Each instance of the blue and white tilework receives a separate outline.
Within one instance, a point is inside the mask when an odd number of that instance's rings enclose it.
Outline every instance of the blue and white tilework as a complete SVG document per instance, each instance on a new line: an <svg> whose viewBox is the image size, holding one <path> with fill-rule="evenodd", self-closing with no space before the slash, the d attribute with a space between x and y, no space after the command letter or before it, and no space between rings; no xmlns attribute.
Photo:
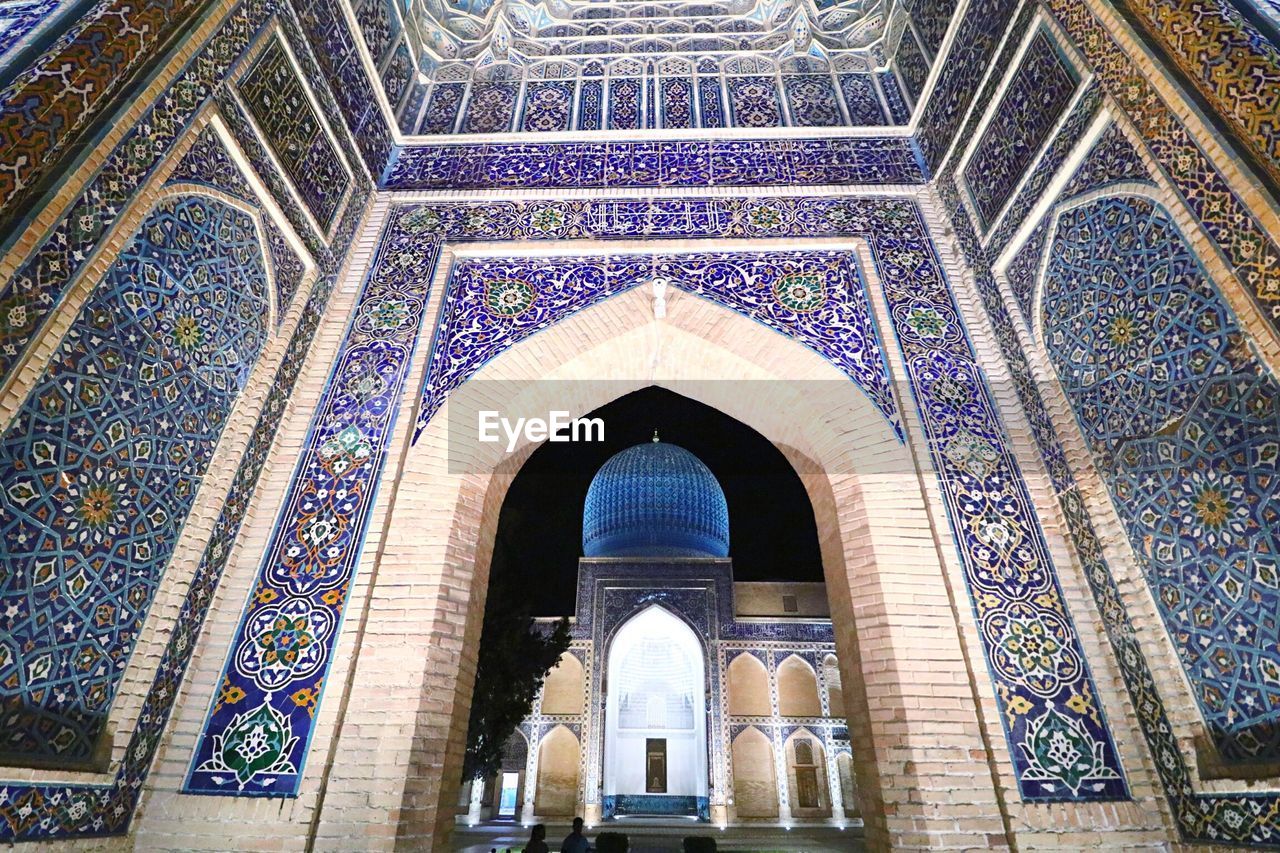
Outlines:
<svg viewBox="0 0 1280 853"><path fill-rule="evenodd" d="M729 99L735 126L756 128L780 126L784 124L775 80L771 77L753 76L731 77L728 82Z"/></svg>
<svg viewBox="0 0 1280 853"><path fill-rule="evenodd" d="M1103 800L1127 797L1124 778L1031 504L917 209L904 199L745 199L723 198L416 205L399 208L391 218L333 377L315 420L308 451L296 470L289 505L278 524L248 612L228 658L218 696L195 757L187 789L196 792L234 791L279 797L295 790L313 719L309 709L320 693L332 645L332 620L339 616L364 533L365 511L377 478L416 331L414 323L442 239L562 239L570 237L858 235L870 239L939 473L983 639L1022 797L1029 800ZM297 602L285 621L289 631L309 638L302 675L262 657L282 621L254 615L292 600L296 586L309 609ZM538 289L515 286L485 288L483 303L520 316L537 305ZM348 352L363 346L376 317L395 328L396 342L350 373ZM356 376L380 378L355 385L377 390L370 399L377 415L364 429L363 402L348 391ZM248 748L248 732L270 731L268 752ZM411 278L417 291L403 292Z"/></svg>
<svg viewBox="0 0 1280 853"><path fill-rule="evenodd" d="M1026 341L1010 315L972 223L952 181L943 178L938 185L966 258L973 268L981 301L995 330L996 340L1013 376L1013 384L1031 426L1031 432L1050 475L1072 541L1111 644L1163 790L1173 812L1182 839L1189 841L1275 845L1280 842L1280 796L1273 794L1232 793L1202 794L1195 792L1194 782L1157 684L1138 637L1138 630L1128 611L1074 478L1026 355Z"/></svg>
<svg viewBox="0 0 1280 853"><path fill-rule="evenodd" d="M793 126L817 126L830 127L844 124L831 77L825 74L803 74L784 77L784 86L788 101Z"/></svg>
<svg viewBox="0 0 1280 853"><path fill-rule="evenodd" d="M1041 308L1045 346L1141 564L1216 747L1226 761L1280 758L1280 577L1280 450L1280 386L1261 362L1166 211L1148 198L1122 196L1095 200L1058 215L1042 286Z"/></svg>
<svg viewBox="0 0 1280 853"><path fill-rule="evenodd" d="M6 505L0 592L0 662L1 750L11 757L86 763L105 725L121 677L224 425L268 337L269 287L263 241L251 215L209 196L167 198L146 218L75 321L18 415L0 439L0 482Z"/></svg>
<svg viewBox="0 0 1280 853"><path fill-rule="evenodd" d="M542 132L555 131L563 131L569 129L574 93L574 86L572 82L558 81L538 81L529 83L526 88L521 126L521 130Z"/></svg>
<svg viewBox="0 0 1280 853"><path fill-rule="evenodd" d="M332 288L337 256L350 240L366 199L366 189L360 187L327 245L312 229L243 115L227 120L255 171L269 188L320 268L320 278L293 333L213 526L213 531L189 586L122 757L106 784L0 782L0 838L29 840L123 833L127 831L213 595L262 470L278 424ZM212 94L218 94L224 106L235 101L221 96L217 85L269 17L272 5L250 2L234 10L173 83L173 92L163 96L108 157L84 191L32 257L33 280L11 282L10 305L38 307L22 298L23 287L37 284L48 303L27 315L29 333L90 255L83 247L94 245L201 109ZM239 179L199 153L204 140L199 140L174 176L214 186L239 196L244 186L233 186ZM290 17L279 19L298 59L306 65L312 60ZM321 85L314 88L324 104L329 92ZM258 320L264 323L268 312L260 309ZM184 369L175 361L168 369Z"/></svg>
<svg viewBox="0 0 1280 853"><path fill-rule="evenodd" d="M901 429L857 263L847 252L803 253L734 253L674 255L627 255L606 257L466 260L454 268L426 378L418 431L426 425L450 393L494 357L525 338L607 298L659 278L678 288L735 310L798 341L824 356L861 387L900 436ZM566 215L550 205L534 212L534 220L553 232Z"/></svg>
<svg viewBox="0 0 1280 853"><path fill-rule="evenodd" d="M1035 34L964 169L966 185L982 222L991 224L1015 190L1075 92L1079 76L1043 30Z"/></svg>
<svg viewBox="0 0 1280 853"><path fill-rule="evenodd" d="M866 184L918 184L925 180L920 159L909 139L856 137L844 139L751 140L655 140L651 142L579 142L567 143L416 146L402 149L382 181L384 188L399 190L516 188L697 187Z"/></svg>

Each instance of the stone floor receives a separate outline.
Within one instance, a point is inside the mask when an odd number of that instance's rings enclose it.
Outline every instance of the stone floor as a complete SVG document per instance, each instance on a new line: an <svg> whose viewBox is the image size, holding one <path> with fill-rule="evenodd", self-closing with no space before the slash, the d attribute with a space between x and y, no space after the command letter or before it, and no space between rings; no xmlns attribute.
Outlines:
<svg viewBox="0 0 1280 853"><path fill-rule="evenodd" d="M590 839L603 830L627 833L629 840L629 853L681 853L682 839L688 835L715 835L718 850L736 853L848 853L865 850L861 826L851 826L845 829L829 825L795 825L790 830L780 827L734 827L722 830L709 826L678 822L635 819L594 828L586 833ZM458 853L506 853L510 850L519 853L528 839L528 829L508 823L456 827L454 834L454 850ZM569 831L569 825L548 824L548 845L552 851L558 850L562 839Z"/></svg>

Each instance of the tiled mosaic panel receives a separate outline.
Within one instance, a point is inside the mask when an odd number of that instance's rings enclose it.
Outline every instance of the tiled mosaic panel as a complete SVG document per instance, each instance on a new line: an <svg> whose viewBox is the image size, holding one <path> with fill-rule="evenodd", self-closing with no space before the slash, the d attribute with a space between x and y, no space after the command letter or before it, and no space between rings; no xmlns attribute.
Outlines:
<svg viewBox="0 0 1280 853"><path fill-rule="evenodd" d="M337 102L337 110L324 110L331 122L340 115L349 129L371 174L376 175L382 172L392 152L391 130L378 106L374 88L378 83L369 79L356 46L357 35L350 30L346 16L338 0L298 0L296 7L302 28L315 51L317 69L304 68L307 79L314 82L327 81ZM293 3L282 6L282 20L292 22Z"/></svg>
<svg viewBox="0 0 1280 853"><path fill-rule="evenodd" d="M1150 176L1136 149L1129 141L1120 127L1113 123L1101 135L1059 196L1059 200L1067 200L1082 193L1121 182L1138 182L1150 184Z"/></svg>
<svg viewBox="0 0 1280 853"><path fill-rule="evenodd" d="M1120 127L1113 123L1101 135L1058 197L1058 202L1119 182L1139 182L1150 185L1148 173L1137 152L1128 141ZM1073 131L1074 118L1091 95L1086 95L1077 106L1019 196L1018 200L988 243L989 254L1001 253L1030 209L1039 199L1043 189L1078 142L1078 134ZM1010 261L1004 274L1019 306L1024 322L1031 326L1034 312L1033 302L1044 256L1044 247L1052 217L1044 217Z"/></svg>
<svg viewBox="0 0 1280 853"><path fill-rule="evenodd" d="M304 202L325 229L331 225L350 180L337 151L328 137L282 44L278 39L272 39L250 70L240 82L238 88L249 110Z"/></svg>
<svg viewBox="0 0 1280 853"><path fill-rule="evenodd" d="M1046 349L1135 548L1217 749L1227 761L1280 757L1280 568L1280 493L1280 387L1242 338L1242 331L1166 212L1148 199L1121 197L1093 201L1059 216L1045 276L1042 314Z"/></svg>
<svg viewBox="0 0 1280 853"><path fill-rule="evenodd" d="M140 66L151 59L155 51L191 15L198 4L192 0L139 3L129 0L113 0L92 6L0 94L0 161L8 166L0 172L0 222L7 226L30 211L22 207L36 184L56 162L67 145L98 116L99 111ZM222 37L232 42L241 42L261 23L270 8L270 0L254 0L237 17L233 32ZM185 71L189 83L212 73L214 80L238 52L215 57L210 67ZM208 93L198 85L191 88L183 103L160 111L183 114ZM68 85L67 70L75 71L75 85ZM173 132L170 126L156 128L161 135Z"/></svg>
<svg viewBox="0 0 1280 853"><path fill-rule="evenodd" d="M318 703L369 510L385 457L383 452L398 412L406 373L414 351L428 294L425 286L436 258L433 244L424 258L415 254L423 247L411 234L386 240L357 302L356 312L309 430L306 445L266 553L196 751L184 790L190 793L238 793L246 795L289 796L297 790L315 708Z"/></svg>
<svg viewBox="0 0 1280 853"><path fill-rule="evenodd" d="M0 7L0 60L11 51L20 46L52 16L56 15L59 9L67 0L6 0Z"/></svg>
<svg viewBox="0 0 1280 853"><path fill-rule="evenodd" d="M580 80L529 80L522 91L518 82L440 82L432 84L428 110L416 131L423 134L451 133L454 126L447 119L461 105L464 116L461 131L480 133L507 132L509 115L520 116L515 129L527 133L602 129L605 113L603 100L608 99L608 128L613 129L691 128L803 126L874 126L886 124L886 113L894 116L893 123L905 123L907 110L895 83L883 96L872 74L848 73L835 76L823 73L787 73L779 77L759 75L721 79L719 75L618 77L606 81L591 76ZM576 92L579 100L577 122L572 127L563 112L573 101ZM842 112L836 92L837 83L849 102L849 118ZM733 106L732 116L726 114L725 103ZM790 113L781 108L785 98Z"/></svg>
<svg viewBox="0 0 1280 853"><path fill-rule="evenodd" d="M663 80L661 84L662 100L662 127L667 128L689 128L694 126L693 84L690 80L681 78Z"/></svg>
<svg viewBox="0 0 1280 853"><path fill-rule="evenodd" d="M1030 327L1034 314L1034 301L1041 268L1044 258L1044 249L1048 234L1050 222L1047 218L1035 228L1022 246L1010 261L1005 273L1011 290L1020 308L1024 322Z"/></svg>
<svg viewBox="0 0 1280 853"><path fill-rule="evenodd" d="M911 109L907 106L896 77L892 71L885 71L875 76L884 98L886 112L890 118L889 124L901 125L909 123L911 116Z"/></svg>
<svg viewBox="0 0 1280 853"><path fill-rule="evenodd" d="M956 539L997 700L1021 796L1024 801L1129 799L1127 786L1088 665L1068 611L1031 498L952 295L928 240L901 226L871 234L879 272L920 413Z"/></svg>
<svg viewBox="0 0 1280 853"><path fill-rule="evenodd" d="M773 77L757 76L730 77L728 81L729 102L731 106L734 126L758 128L763 127L774 127L783 125L781 108L775 81Z"/></svg>
<svg viewBox="0 0 1280 853"><path fill-rule="evenodd" d="M576 128L580 130L598 130L603 128L603 102L604 84L599 80L590 80L581 82L579 94L578 116Z"/></svg>
<svg viewBox="0 0 1280 853"><path fill-rule="evenodd" d="M976 70L969 66L960 66L961 70L968 71L962 81L952 77L953 61L950 57L944 62L938 88L941 94L930 99L926 116L929 123L922 125L920 135L921 145L939 175L954 171L957 162L966 151L965 141L975 138L992 102L1003 90L1004 74L1012 65L1034 20L1038 7L1035 3L1016 1L1003 12L1009 15L1017 13L1012 22L1003 33L1004 42L996 56L983 58L984 65ZM935 103L949 106L946 116L933 116ZM947 126L942 120L956 123L954 137L948 137L942 132ZM951 149L946 161L939 168L936 164L953 140L957 143ZM961 84L975 88L982 86L974 96L956 88ZM961 128L959 123L963 113L953 112L957 109L970 109L967 120ZM966 49L958 41L951 49L952 53ZM971 29L965 29L965 38L979 35ZM985 68L991 71L984 81L980 75ZM989 29L980 36L990 38L993 34ZM997 28L993 37L999 38L1002 34ZM995 51L996 43L990 43L990 50ZM971 23L966 16L965 27Z"/></svg>
<svg viewBox="0 0 1280 853"><path fill-rule="evenodd" d="M463 133L498 133L510 131L513 119L519 84L503 82L485 82L472 85L463 125Z"/></svg>
<svg viewBox="0 0 1280 853"><path fill-rule="evenodd" d="M727 116L725 112L723 95L719 81L713 78L698 78L698 100L700 112L701 126L705 128L718 128L728 126Z"/></svg>
<svg viewBox="0 0 1280 853"><path fill-rule="evenodd" d="M573 82L555 81L529 82L526 89L523 115L521 123L521 131L563 131L569 129L574 91Z"/></svg>
<svg viewBox="0 0 1280 853"><path fill-rule="evenodd" d="M1280 247L1219 173L1152 84L1145 79L1101 23L1087 7L1062 0L1047 0L1047 7L1081 50L1106 90L1141 131L1145 146L1213 242L1217 244L1238 278L1272 326L1280 326Z"/></svg>
<svg viewBox="0 0 1280 853"><path fill-rule="evenodd" d="M796 126L837 126L845 123L841 114L831 76L823 74L811 74L807 75L789 75L784 78L784 86L790 109L792 124Z"/></svg>
<svg viewBox="0 0 1280 853"><path fill-rule="evenodd" d="M430 98L419 129L419 133L430 134L451 133L455 127L459 110L464 98L466 89L465 84L457 83L442 83L432 87Z"/></svg>
<svg viewBox="0 0 1280 853"><path fill-rule="evenodd" d="M541 144L499 144L468 146L416 146L403 149L383 180L383 188L394 190L520 188L558 188L757 186L797 184L916 184L924 182L921 164L909 139L856 137L844 139L650 141L646 142L584 142Z"/></svg>
<svg viewBox="0 0 1280 853"><path fill-rule="evenodd" d="M1018 190L1007 211L987 237L987 246L990 253L998 256L1013 238L1037 203L1041 200L1043 193L1068 157L1074 152L1102 107L1102 93L1097 85L1091 83L1072 109L1023 184Z"/></svg>
<svg viewBox="0 0 1280 853"><path fill-rule="evenodd" d="M860 386L897 432L901 432L887 372L857 264L847 252L750 254L746 253L466 260L453 269L434 350L429 363L417 430L420 434L451 391L460 386L487 362L520 341L592 305L660 277L675 287L736 311L782 333L822 355ZM551 207L538 214L550 228L565 215Z"/></svg>
<svg viewBox="0 0 1280 853"><path fill-rule="evenodd" d="M885 112L877 93L874 79L871 75L853 74L842 74L839 80L852 125L883 125L887 123Z"/></svg>
<svg viewBox="0 0 1280 853"><path fill-rule="evenodd" d="M258 198L216 134L212 127L206 127L170 174L166 184L191 183L208 185L232 195L259 208ZM272 282L276 300L276 321L278 327L301 285L305 272L303 261L289 244L268 213L258 208L270 255Z"/></svg>
<svg viewBox="0 0 1280 853"><path fill-rule="evenodd" d="M399 110L397 124L402 133L407 135L416 132L423 114L423 107L426 102L430 87L421 81L416 80L411 84L409 92Z"/></svg>
<svg viewBox="0 0 1280 853"><path fill-rule="evenodd" d="M393 54L382 74L382 86L390 106L394 111L411 82L414 73L413 62L406 42L402 39L397 45Z"/></svg>
<svg viewBox="0 0 1280 853"><path fill-rule="evenodd" d="M382 242L387 263L375 266L356 311L357 320L311 432L317 437L295 471L291 496L331 494L335 476L344 477L343 501L291 499L260 572L259 589L278 590L285 582L307 584L310 610L298 603L287 629L308 634L307 676L298 680L259 653L272 647L274 634L255 644L262 598L256 597L230 653L220 693L206 725L189 782L191 791L287 796L296 784L313 714L307 710L318 696L333 634L325 607L342 608L345 591L315 602L321 590L346 590L364 533L365 513L389 433L388 415L398 397L383 394L390 385L399 388L413 346L405 340L379 351L376 368L386 381L373 384L379 419L374 432L343 433L360 405L335 406L348 387L346 347L363 345L364 330L380 318L401 331L424 299L393 288L391 298L371 296L380 282L427 281L441 239L501 239L634 238L638 236L867 236L888 281L899 343L907 352L919 396L955 529L976 532L958 539L985 638L1023 798L1044 800L1115 799L1126 792L1085 662L1049 564L1042 535L978 370L915 205L903 199L772 199L706 198L410 206L397 211ZM492 292L498 305L520 308L522 289ZM266 677L282 679L277 693L258 686Z"/></svg>
<svg viewBox="0 0 1280 853"><path fill-rule="evenodd" d="M335 256L312 229L236 101L219 90L218 101L237 141L323 270L288 346L194 576L114 778L108 785L0 783L0 839L43 839L95 834L118 834L126 831L213 595L305 355L332 287ZM1 316L10 321L19 316L21 326L3 330L12 334L0 341L0 362L22 344L90 254L89 250L168 150L203 102L190 93L211 92L266 18L265 8L252 0L233 11L176 79L170 91L153 106L106 159L102 167L29 261L25 273L14 278L2 300L23 311L5 310ZM351 240L366 198L363 189L349 207L331 243L338 251ZM315 67L291 17L278 18L307 74L316 80ZM327 90L321 85L314 90L331 114L337 114ZM39 293L40 301L28 301L31 292ZM356 159L345 138L349 158Z"/></svg>
<svg viewBox="0 0 1280 853"><path fill-rule="evenodd" d="M206 196L165 199L151 212L82 310L0 443L0 475L6 507L0 593L0 695L4 753L22 758L85 761L91 756L139 632L230 411L265 343L268 283L257 231L250 215Z"/></svg>
<svg viewBox="0 0 1280 853"><path fill-rule="evenodd" d="M642 104L643 81L638 79L624 78L610 79L608 86L608 125L610 129L619 130L640 129L643 121Z"/></svg>
<svg viewBox="0 0 1280 853"><path fill-rule="evenodd" d="M399 21L385 0L359 0L351 4L355 13L360 32L375 66L379 65L392 45L393 36L399 31Z"/></svg>
<svg viewBox="0 0 1280 853"><path fill-rule="evenodd" d="M935 171L952 142L984 74L996 56L1001 37L1020 0L976 0L967 7L958 27L955 38L945 58L933 93L924 106L916 139L928 168Z"/></svg>
<svg viewBox="0 0 1280 853"><path fill-rule="evenodd" d="M177 97L159 100L105 159L101 170L50 233L8 280L0 284L0 374L5 376L36 335L38 329L107 229L111 227L138 184L153 171L163 152L182 133L200 105L198 100ZM209 92L246 45L251 34L266 18L264 2L250 0L211 38L207 47L180 73L174 86L182 91ZM7 171L0 179L0 196L2 192Z"/></svg>
<svg viewBox="0 0 1280 853"><path fill-rule="evenodd" d="M893 63L909 98L913 104L918 103L923 92L930 69L929 63L922 52L912 33L908 30L901 39Z"/></svg>
<svg viewBox="0 0 1280 853"><path fill-rule="evenodd" d="M1031 430L1054 485L1067 527L1110 641L1166 797L1175 816L1183 840L1280 845L1280 795L1243 793L1214 795L1196 794L1193 781L1139 640L1137 632L1078 491L1026 355L1027 340L1020 336L1008 311L967 212L952 181L944 177L937 186L951 216L961 248L973 269L980 298L995 331L998 344L1013 377L1013 384L1031 426Z"/></svg>
<svg viewBox="0 0 1280 853"><path fill-rule="evenodd" d="M964 170L967 187L983 223L992 223L1013 192L1071 99L1077 85L1077 76L1061 56L1044 31L1039 31L1033 38Z"/></svg>
<svg viewBox="0 0 1280 853"><path fill-rule="evenodd" d="M1280 46L1251 23L1227 0L1131 0L1127 5L1146 32L1164 46L1172 59L1260 161L1273 180L1280 180ZM1258 8L1266 7L1269 0L1256 0ZM1270 13L1276 21L1275 3L1270 2Z"/></svg>
<svg viewBox="0 0 1280 853"><path fill-rule="evenodd" d="M907 5L911 20L930 56L937 56L947 29L954 14L956 3L952 0L944 0L944 2L924 2L924 0L916 0Z"/></svg>

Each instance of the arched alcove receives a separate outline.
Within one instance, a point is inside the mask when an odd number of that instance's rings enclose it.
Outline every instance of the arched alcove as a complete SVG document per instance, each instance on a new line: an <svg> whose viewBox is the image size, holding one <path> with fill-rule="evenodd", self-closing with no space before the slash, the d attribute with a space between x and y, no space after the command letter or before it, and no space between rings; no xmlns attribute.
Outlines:
<svg viewBox="0 0 1280 853"><path fill-rule="evenodd" d="M568 817L576 815L580 777L580 746L577 736L565 726L557 726L541 739L538 750L538 766L534 808L536 815L544 817Z"/></svg>
<svg viewBox="0 0 1280 853"><path fill-rule="evenodd" d="M825 747L820 737L806 728L801 728L792 733L784 743L788 777L789 802L792 814L797 817L829 817L831 813L831 801L827 775Z"/></svg>
<svg viewBox="0 0 1280 853"><path fill-rule="evenodd" d="M768 737L756 727L750 725L733 739L731 753L734 801L737 818L778 818L778 807L775 763L772 745Z"/></svg>
<svg viewBox="0 0 1280 853"><path fill-rule="evenodd" d="M5 496L0 594L7 601L43 599L45 606L14 608L6 627L6 671L13 674L0 689L6 711L6 732L0 754L13 763L86 767L93 760L125 671L202 482L237 403L270 336L273 298L269 263L256 215L244 206L209 194L184 192L165 195L150 210L74 318L57 349L0 439L0 488Z"/></svg>
<svg viewBox="0 0 1280 853"><path fill-rule="evenodd" d="M822 717L822 709L818 691L816 674L810 664L795 655L790 655L777 666L777 682L779 713L785 717Z"/></svg>
<svg viewBox="0 0 1280 853"><path fill-rule="evenodd" d="M696 633L682 620L660 606L652 606L630 617L613 635L607 656L603 783L603 797L655 797L708 798L707 765L706 661L703 646Z"/></svg>
<svg viewBox="0 0 1280 853"><path fill-rule="evenodd" d="M574 654L567 652L561 656L558 663L548 674L543 684L542 713L548 715L574 715L582 713L584 693L583 672L582 664Z"/></svg>
<svg viewBox="0 0 1280 853"><path fill-rule="evenodd" d="M1168 210L1155 199L1137 192L1088 196L1058 209L1035 302L1037 334L1132 548L1190 685L1207 733L1196 746L1209 766L1274 764L1280 757L1280 665L1275 656L1277 629L1273 614L1280 605L1274 555L1280 548L1275 522L1280 465L1273 447L1280 431L1279 386Z"/></svg>
<svg viewBox="0 0 1280 853"><path fill-rule="evenodd" d="M732 660L727 669L728 713L732 715L753 716L768 716L772 713L768 673L763 663L751 653L741 653Z"/></svg>

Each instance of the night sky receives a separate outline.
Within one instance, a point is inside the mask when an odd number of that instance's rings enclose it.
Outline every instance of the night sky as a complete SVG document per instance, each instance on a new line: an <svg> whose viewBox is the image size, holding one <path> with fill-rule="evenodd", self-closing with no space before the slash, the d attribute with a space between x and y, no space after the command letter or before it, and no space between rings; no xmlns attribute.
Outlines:
<svg viewBox="0 0 1280 853"><path fill-rule="evenodd" d="M730 551L736 581L822 581L823 575L813 513L804 486L786 458L763 435L720 411L662 388L649 387L621 397L590 414L605 420L605 443L545 443L533 453L514 479L501 510L492 573L516 572L531 599L533 616L572 615L581 545L583 503L592 477L608 458L625 448L650 439L655 428L662 438L693 452L716 475L726 495L730 521Z"/></svg>

